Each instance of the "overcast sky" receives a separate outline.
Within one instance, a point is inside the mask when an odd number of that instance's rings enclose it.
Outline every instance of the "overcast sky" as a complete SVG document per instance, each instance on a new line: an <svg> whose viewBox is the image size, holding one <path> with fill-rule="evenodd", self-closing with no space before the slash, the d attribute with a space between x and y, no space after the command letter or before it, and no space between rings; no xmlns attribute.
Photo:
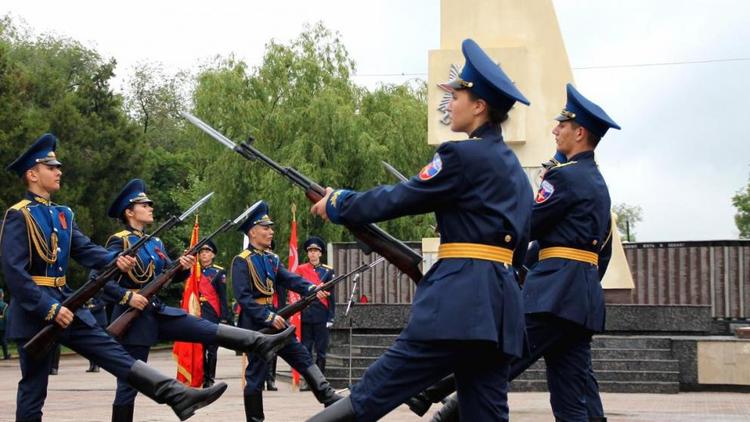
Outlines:
<svg viewBox="0 0 750 422"><path fill-rule="evenodd" d="M643 220L636 229L639 241L726 239L737 237L730 197L747 184L750 173L750 142L744 137L750 110L750 0L629 0L554 0L554 4L578 89L603 107L624 129L609 132L596 152L613 200L643 207ZM169 70L192 69L218 55L234 54L251 65L259 64L267 40L287 41L299 35L305 23L323 22L328 28L338 31L357 65L356 81L371 88L382 82L400 83L410 78L427 78L427 50L439 48L439 0L400 1L276 1L268 2L215 0L150 1L134 0L123 2L2 0L0 14L24 19L33 30L71 37L119 62L117 87L139 61L162 62Z"/></svg>

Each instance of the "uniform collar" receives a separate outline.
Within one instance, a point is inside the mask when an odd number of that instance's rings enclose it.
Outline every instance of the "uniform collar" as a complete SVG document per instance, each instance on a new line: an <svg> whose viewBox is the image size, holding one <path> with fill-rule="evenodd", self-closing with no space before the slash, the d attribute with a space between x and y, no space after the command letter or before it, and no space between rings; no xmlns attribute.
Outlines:
<svg viewBox="0 0 750 422"><path fill-rule="evenodd" d="M146 234L143 231L135 229L129 225L126 225L126 229L132 233L140 237L142 237Z"/></svg>
<svg viewBox="0 0 750 422"><path fill-rule="evenodd" d="M43 205L48 206L52 205L52 204L51 200L46 199L27 190L26 195L25 195L27 199L31 200Z"/></svg>
<svg viewBox="0 0 750 422"><path fill-rule="evenodd" d="M588 151L581 152L569 158L568 161L577 161L589 159L593 160L594 158L594 150L590 150Z"/></svg>
<svg viewBox="0 0 750 422"><path fill-rule="evenodd" d="M496 125L490 122L486 122L473 131L469 136L471 138L480 138L501 137L501 132L500 128Z"/></svg>

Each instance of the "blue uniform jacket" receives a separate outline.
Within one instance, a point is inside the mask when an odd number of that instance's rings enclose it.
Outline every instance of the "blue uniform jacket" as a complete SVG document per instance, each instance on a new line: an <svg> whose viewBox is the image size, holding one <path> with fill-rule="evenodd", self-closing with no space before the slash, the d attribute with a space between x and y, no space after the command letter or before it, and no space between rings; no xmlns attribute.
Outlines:
<svg viewBox="0 0 750 422"><path fill-rule="evenodd" d="M276 285L281 285L288 289L304 295L315 288L314 284L287 269L280 261L279 256L271 252L252 249L254 250L245 250L235 257L232 262L231 276L234 295L241 309L238 327L254 330L271 327L275 314L272 309L272 298Z"/></svg>
<svg viewBox="0 0 750 422"><path fill-rule="evenodd" d="M468 141L442 143L430 163L416 176L397 185L377 187L362 193L340 190L332 194L327 205L328 217L334 223L361 224L386 220L405 215L435 212L442 243L467 242L514 249L513 261L519 265L523 262L528 243L533 195L528 179L515 155L506 145L499 130L488 124L476 130ZM440 259L418 284L408 325L401 334L403 338L417 341L440 340L483 340L495 342L506 354L520 356L523 348L524 328L523 303L515 272L505 264L488 260L465 258Z"/></svg>
<svg viewBox="0 0 750 422"><path fill-rule="evenodd" d="M538 241L540 249L556 246L568 247L598 253L600 267L583 262L562 258L551 258L540 261L531 267L523 287L526 313L551 313L559 317L575 322L592 331L604 330L605 311L603 293L600 282L611 255L611 229L610 198L606 184L595 163L593 150L575 155L566 163L552 168L546 173L533 209L531 233L532 239Z"/></svg>
<svg viewBox="0 0 750 422"><path fill-rule="evenodd" d="M330 290L330 295L328 298L328 307L324 306L321 300L315 300L306 308L302 312L302 316L301 318L303 323L317 324L329 322L333 323L335 316L335 295L333 290ZM335 271L330 267L321 264L314 268L321 283L325 283L331 280L335 277Z"/></svg>
<svg viewBox="0 0 750 422"><path fill-rule="evenodd" d="M107 283L104 289L104 300L115 305L111 317L113 321L121 314L127 310L131 292L135 292L160 275L172 262L168 255L163 243L159 238L153 238L139 249L136 255L136 265L129 273L121 275ZM187 313L180 308L167 306L155 295L151 300L150 304L134 322L122 338L120 343L128 345L153 345L159 340L159 326L156 314L171 316L183 316ZM114 253L118 254L138 240L145 233L131 228L128 228L111 236L107 243L107 248ZM172 282L176 283L184 281L190 272L186 270L180 270L176 275Z"/></svg>
<svg viewBox="0 0 750 422"><path fill-rule="evenodd" d="M65 277L70 256L84 267L99 269L115 258L115 254L96 244L80 232L74 220L74 213L69 207L52 203L27 191L24 200L11 207L5 214L0 239L0 255L5 281L14 298L9 307L7 335L9 339L27 339L34 335L46 325L52 322L59 311L61 302L73 292L66 283L65 287L39 286L33 281L32 276ZM74 313L83 322L92 327L96 325L96 321L90 312L84 307Z"/></svg>
<svg viewBox="0 0 750 422"><path fill-rule="evenodd" d="M205 268L202 268L202 274L210 280L211 280L211 288L214 290L219 302L219 315L217 315L218 319L222 321L229 321L229 313L226 288L226 272L223 267L213 264ZM202 289L201 292L201 303L202 307L211 306L208 302L204 300Z"/></svg>

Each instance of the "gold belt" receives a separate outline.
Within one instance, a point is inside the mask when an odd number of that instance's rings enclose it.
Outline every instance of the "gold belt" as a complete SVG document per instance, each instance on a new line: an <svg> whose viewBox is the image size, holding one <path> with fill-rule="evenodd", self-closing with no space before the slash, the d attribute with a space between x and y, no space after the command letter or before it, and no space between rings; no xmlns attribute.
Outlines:
<svg viewBox="0 0 750 422"><path fill-rule="evenodd" d="M539 260L542 260L552 258L562 258L587 263L598 266L598 253L574 248L564 247L548 247L540 250L539 255Z"/></svg>
<svg viewBox="0 0 750 422"><path fill-rule="evenodd" d="M256 303L263 305L272 305L273 303L273 297L262 297L260 298L255 298Z"/></svg>
<svg viewBox="0 0 750 422"><path fill-rule="evenodd" d="M487 260L512 265L513 257L513 250L507 248L482 244L468 243L445 243L439 245L438 254L438 259L451 258L467 258Z"/></svg>
<svg viewBox="0 0 750 422"><path fill-rule="evenodd" d="M52 287L61 287L66 285L66 276L59 277L37 276L31 276L32 280L39 286Z"/></svg>

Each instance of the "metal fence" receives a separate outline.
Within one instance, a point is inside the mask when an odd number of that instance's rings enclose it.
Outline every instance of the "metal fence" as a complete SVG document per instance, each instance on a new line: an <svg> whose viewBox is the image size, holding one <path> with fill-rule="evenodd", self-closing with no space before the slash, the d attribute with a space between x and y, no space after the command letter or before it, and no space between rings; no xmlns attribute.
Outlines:
<svg viewBox="0 0 750 422"><path fill-rule="evenodd" d="M747 319L750 315L750 241L742 240L728 240L726 241L700 241L645 243L627 243L623 244L635 285L633 303L640 304L673 305L689 304L700 305L710 305L712 310L712 318Z"/></svg>

